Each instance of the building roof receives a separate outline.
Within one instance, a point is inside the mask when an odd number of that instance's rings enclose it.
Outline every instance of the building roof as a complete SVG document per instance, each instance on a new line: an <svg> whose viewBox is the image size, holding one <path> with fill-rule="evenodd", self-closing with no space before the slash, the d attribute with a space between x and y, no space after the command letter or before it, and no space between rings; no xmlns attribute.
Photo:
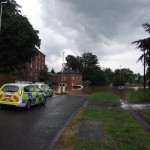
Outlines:
<svg viewBox="0 0 150 150"><path fill-rule="evenodd" d="M64 69L63 72L64 74L80 74L80 73L75 71L71 69ZM59 72L58 73L58 74L62 73L62 71L61 71Z"/></svg>
<svg viewBox="0 0 150 150"><path fill-rule="evenodd" d="M38 53L40 53L45 56L47 56L39 50L38 49Z"/></svg>
<svg viewBox="0 0 150 150"><path fill-rule="evenodd" d="M55 76L56 74L49 72L48 71L48 75L51 76Z"/></svg>

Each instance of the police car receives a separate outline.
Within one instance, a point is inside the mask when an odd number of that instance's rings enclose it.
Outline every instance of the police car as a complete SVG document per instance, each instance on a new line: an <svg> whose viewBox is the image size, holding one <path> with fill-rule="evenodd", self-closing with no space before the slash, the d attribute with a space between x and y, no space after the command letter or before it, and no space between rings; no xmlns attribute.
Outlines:
<svg viewBox="0 0 150 150"><path fill-rule="evenodd" d="M10 84L4 84L0 89L0 104L2 107L6 105L13 105L19 107L24 107L29 110L32 105L40 104L45 105L46 101L46 99L45 95L36 85L32 84L13 83L12 83Z"/></svg>
<svg viewBox="0 0 150 150"><path fill-rule="evenodd" d="M46 97L52 97L53 95L53 91L48 85L44 83L40 83L36 82L35 85L39 88L45 93Z"/></svg>

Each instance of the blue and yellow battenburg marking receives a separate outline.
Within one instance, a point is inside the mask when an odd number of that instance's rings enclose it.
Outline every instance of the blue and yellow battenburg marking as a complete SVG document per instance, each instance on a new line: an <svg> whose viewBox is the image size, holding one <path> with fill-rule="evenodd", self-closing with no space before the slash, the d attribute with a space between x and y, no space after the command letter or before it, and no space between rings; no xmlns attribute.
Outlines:
<svg viewBox="0 0 150 150"><path fill-rule="evenodd" d="M21 104L19 105L25 106L27 104L28 100L31 100L31 104L33 105L39 103L41 103L43 100L45 95L43 94L45 93L37 92L23 92L22 95L19 95L19 92L6 92L0 91L0 104L16 105L17 106L19 102Z"/></svg>

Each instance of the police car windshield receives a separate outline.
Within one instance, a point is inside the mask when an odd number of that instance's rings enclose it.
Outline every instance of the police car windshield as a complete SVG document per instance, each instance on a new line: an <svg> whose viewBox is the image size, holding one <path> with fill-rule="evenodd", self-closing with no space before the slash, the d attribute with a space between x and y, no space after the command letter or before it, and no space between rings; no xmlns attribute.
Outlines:
<svg viewBox="0 0 150 150"><path fill-rule="evenodd" d="M1 90L1 91L6 92L18 92L19 88L18 86L10 85L5 85Z"/></svg>
<svg viewBox="0 0 150 150"><path fill-rule="evenodd" d="M44 89L48 89L48 86L46 85L41 85L41 88Z"/></svg>

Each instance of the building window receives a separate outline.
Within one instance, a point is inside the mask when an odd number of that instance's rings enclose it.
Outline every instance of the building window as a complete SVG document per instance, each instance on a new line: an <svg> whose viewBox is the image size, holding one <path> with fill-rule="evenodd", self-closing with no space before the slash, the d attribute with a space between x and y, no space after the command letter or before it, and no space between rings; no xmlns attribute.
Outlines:
<svg viewBox="0 0 150 150"><path fill-rule="evenodd" d="M35 74L35 81L37 81L37 74Z"/></svg>
<svg viewBox="0 0 150 150"><path fill-rule="evenodd" d="M78 77L76 77L76 80L78 80Z"/></svg>
<svg viewBox="0 0 150 150"><path fill-rule="evenodd" d="M40 69L40 62L39 64L39 71Z"/></svg>
<svg viewBox="0 0 150 150"><path fill-rule="evenodd" d="M72 77L72 80L74 80L74 77Z"/></svg>
<svg viewBox="0 0 150 150"><path fill-rule="evenodd" d="M64 77L63 75L63 81L67 80L66 79L65 75Z"/></svg>
<svg viewBox="0 0 150 150"><path fill-rule="evenodd" d="M31 66L32 69L32 61L30 66Z"/></svg>
<svg viewBox="0 0 150 150"><path fill-rule="evenodd" d="M37 59L36 61L36 70L37 68Z"/></svg>
<svg viewBox="0 0 150 150"><path fill-rule="evenodd" d="M44 64L42 64L42 70L44 70Z"/></svg>

